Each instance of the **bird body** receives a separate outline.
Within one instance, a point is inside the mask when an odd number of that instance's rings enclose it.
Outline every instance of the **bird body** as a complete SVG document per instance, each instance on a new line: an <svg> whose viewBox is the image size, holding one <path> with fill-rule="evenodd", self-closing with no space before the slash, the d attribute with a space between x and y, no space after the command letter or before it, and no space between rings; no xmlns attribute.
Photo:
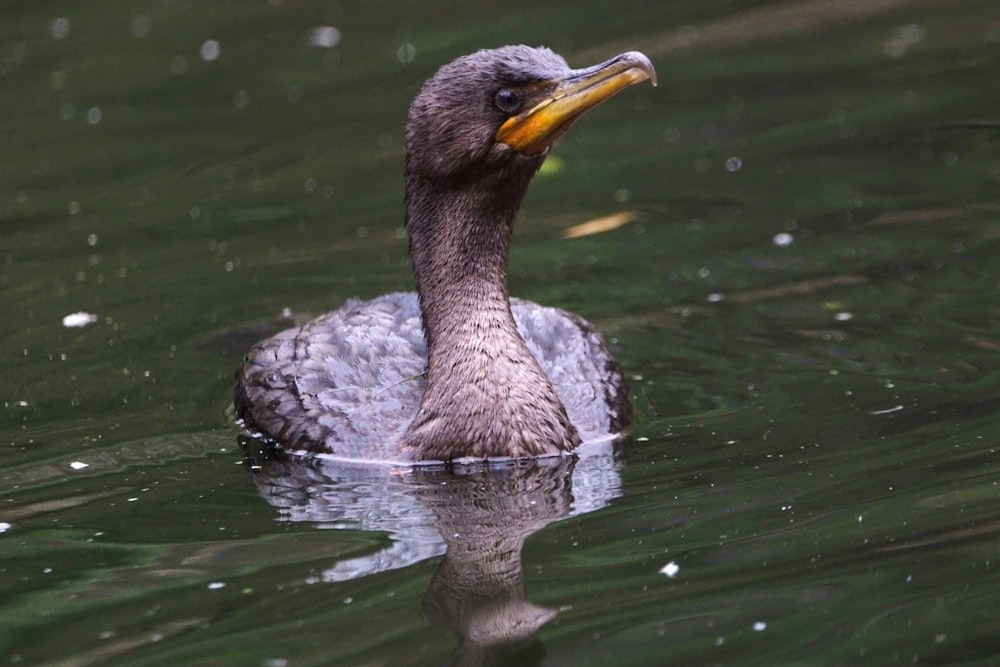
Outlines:
<svg viewBox="0 0 1000 667"><path fill-rule="evenodd" d="M257 405L271 405L269 410L237 403L240 414L254 414L254 429L273 437L287 449L314 454L331 454L343 459L400 462L411 457L399 446L418 411L426 386L427 352L416 293L391 293L368 301L350 300L339 309L264 341L250 351L241 377L259 383L238 393L237 397L253 396ZM514 298L510 303L519 336L551 383L582 441L599 440L622 431L628 418L622 374L597 333L584 319L565 311ZM457 384L468 388L439 409L464 412L463 406L473 407L472 422L485 432L503 430L502 413L494 408L504 405L509 388L523 383L517 376L501 383L492 372L479 369L486 381L478 382L459 371ZM495 453L470 451L463 454L472 457L499 456ZM428 456L429 461L453 458ZM475 442L489 441L483 433Z"/></svg>
<svg viewBox="0 0 1000 667"><path fill-rule="evenodd" d="M474 53L441 68L424 86L410 107L406 130L405 207L417 294L390 294L370 301L349 301L342 308L253 346L237 376L235 406L246 426L290 450L362 460L415 461L502 457L523 458L570 453L583 441L621 433L630 412L623 375L593 327L582 318L560 310L510 298L507 289L507 261L515 214L530 182L554 142L586 110L635 82L656 78L646 56L632 52L585 70L571 70L561 57L548 50L518 46Z"/></svg>

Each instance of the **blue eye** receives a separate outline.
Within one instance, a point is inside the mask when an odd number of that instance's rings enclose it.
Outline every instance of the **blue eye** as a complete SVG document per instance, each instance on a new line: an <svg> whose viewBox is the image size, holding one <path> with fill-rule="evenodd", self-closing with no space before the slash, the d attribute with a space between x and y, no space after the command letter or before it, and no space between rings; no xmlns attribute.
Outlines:
<svg viewBox="0 0 1000 667"><path fill-rule="evenodd" d="M521 103L521 99L514 91L507 89L501 89L495 94L494 103L498 109L506 113L515 113L520 107Z"/></svg>

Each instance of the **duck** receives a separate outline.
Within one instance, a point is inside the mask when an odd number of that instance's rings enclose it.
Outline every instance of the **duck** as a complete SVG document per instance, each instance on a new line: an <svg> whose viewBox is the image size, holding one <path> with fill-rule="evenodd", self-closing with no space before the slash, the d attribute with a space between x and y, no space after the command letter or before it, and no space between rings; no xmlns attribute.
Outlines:
<svg viewBox="0 0 1000 667"><path fill-rule="evenodd" d="M507 284L508 258L515 216L529 185L556 141L587 111L631 85L657 78L651 61L639 51L623 53L594 66L572 70L564 58L548 48L514 45L474 52L441 67L422 87L410 106L405 127L405 219L416 291L387 294L370 300L348 300L342 307L255 344L245 356L236 376L234 405L239 423L253 435L274 443L279 451L351 461L404 463L528 459L572 455L584 442L613 440L627 430L631 415L626 377L594 326L574 313L510 297Z"/></svg>

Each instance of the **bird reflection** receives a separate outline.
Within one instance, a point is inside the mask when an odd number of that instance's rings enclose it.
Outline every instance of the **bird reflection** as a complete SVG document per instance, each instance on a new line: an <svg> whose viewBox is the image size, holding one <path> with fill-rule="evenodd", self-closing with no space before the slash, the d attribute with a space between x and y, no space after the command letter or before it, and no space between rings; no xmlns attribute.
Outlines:
<svg viewBox="0 0 1000 667"><path fill-rule="evenodd" d="M423 610L432 623L455 633L460 641L451 665L537 664L546 653L536 633L557 614L557 610L530 603L523 581L522 548L528 537L555 521L598 509L620 494L620 478L610 448L579 457L562 457L514 462L501 466L445 469L409 468L392 470L377 466L357 466L288 457L252 439L243 439L244 457L253 471L252 478L264 500L279 509L283 520L316 522L332 528L387 531L391 542L385 549L364 556L335 562L321 574L324 581L343 581L409 565L436 556L444 555L423 599Z"/></svg>

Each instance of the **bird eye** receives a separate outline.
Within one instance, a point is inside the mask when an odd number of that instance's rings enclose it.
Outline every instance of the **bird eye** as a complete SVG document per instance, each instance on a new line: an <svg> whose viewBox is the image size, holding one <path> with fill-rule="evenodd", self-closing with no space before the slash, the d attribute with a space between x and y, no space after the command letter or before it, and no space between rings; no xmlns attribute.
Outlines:
<svg viewBox="0 0 1000 667"><path fill-rule="evenodd" d="M498 109L506 113L513 113L517 111L521 104L521 99L514 91L507 89L501 89L495 94L494 103Z"/></svg>

